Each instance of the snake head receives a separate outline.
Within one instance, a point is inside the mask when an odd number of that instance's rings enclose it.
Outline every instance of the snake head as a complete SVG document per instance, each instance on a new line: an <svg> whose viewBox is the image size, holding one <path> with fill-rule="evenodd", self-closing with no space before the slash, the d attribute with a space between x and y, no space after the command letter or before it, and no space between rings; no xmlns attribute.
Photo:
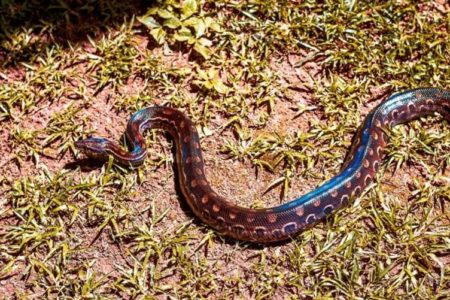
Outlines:
<svg viewBox="0 0 450 300"><path fill-rule="evenodd" d="M75 146L83 153L87 156L93 158L101 159L103 160L107 160L110 153L109 150L111 142L108 139L96 137L91 137L86 139L80 140L75 142Z"/></svg>

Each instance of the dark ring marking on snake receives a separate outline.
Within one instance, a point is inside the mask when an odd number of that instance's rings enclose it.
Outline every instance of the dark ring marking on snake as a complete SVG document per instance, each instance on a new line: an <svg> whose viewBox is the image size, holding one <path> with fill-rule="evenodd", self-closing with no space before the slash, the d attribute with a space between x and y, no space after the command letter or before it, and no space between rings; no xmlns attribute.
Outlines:
<svg viewBox="0 0 450 300"><path fill-rule="evenodd" d="M450 121L450 92L436 88L421 88L393 95L379 105L369 113L355 136L353 144L341 171L337 175L314 190L296 199L276 207L260 209L252 209L234 205L215 193L205 177L204 167L198 134L192 121L179 111L168 107L147 107L133 114L127 126L126 134L131 151L126 151L115 143L103 138L92 137L75 143L80 151L90 157L105 160L111 155L118 164L135 166L142 164L147 154L147 147L142 134L146 129L161 128L169 132L174 137L176 148L176 164L179 175L179 182L182 193L196 216L220 232L241 240L263 243L288 239L301 231L310 224L318 221L358 196L372 181L379 166L388 138L387 133L391 127L425 115L431 115L437 112Z"/></svg>

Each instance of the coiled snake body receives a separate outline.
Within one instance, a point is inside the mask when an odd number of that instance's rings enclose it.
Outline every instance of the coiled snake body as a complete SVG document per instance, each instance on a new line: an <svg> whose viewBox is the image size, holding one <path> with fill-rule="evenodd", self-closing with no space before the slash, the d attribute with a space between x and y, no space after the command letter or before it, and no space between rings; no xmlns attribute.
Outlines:
<svg viewBox="0 0 450 300"><path fill-rule="evenodd" d="M176 160L181 190L184 196L195 215L215 229L236 239L261 243L278 241L288 239L309 225L319 220L347 203L350 199L359 195L372 180L379 166L387 140L386 130L397 124L406 122L421 116L429 115L438 112L450 121L450 92L435 88L423 88L408 91L391 96L370 112L356 134L349 154L340 173L314 190L294 200L276 207L260 209L253 209L237 206L216 194L206 179L199 138L194 124L181 111L165 107L147 107L133 114L127 125L126 135L131 147L130 152L124 150L116 144L106 139L94 137L75 142L77 147L88 156L105 160L111 154L115 161L123 165L138 165L142 163L148 151L142 134L146 129L159 128L166 130L173 136L176 146Z"/></svg>

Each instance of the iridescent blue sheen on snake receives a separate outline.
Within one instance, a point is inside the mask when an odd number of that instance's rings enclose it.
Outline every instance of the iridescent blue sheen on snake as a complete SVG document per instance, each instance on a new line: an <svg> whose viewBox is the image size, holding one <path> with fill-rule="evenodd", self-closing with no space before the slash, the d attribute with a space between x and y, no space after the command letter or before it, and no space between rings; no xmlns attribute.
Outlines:
<svg viewBox="0 0 450 300"><path fill-rule="evenodd" d="M380 164L388 139L387 131L397 124L406 122L419 117L439 113L450 121L450 92L436 88L422 88L407 91L390 96L387 100L381 103L368 114L355 136L351 149L340 172L334 177L312 191L285 204L271 208L253 209L238 206L216 194L206 178L199 137L194 124L180 111L166 107L147 107L133 114L127 126L126 135L131 151L126 151L115 143L103 138L94 137L76 142L78 149L89 157L105 160L111 155L118 164L136 166L143 162L147 154L147 148L142 133L149 128L161 128L168 131L173 136L176 146L176 163L181 191L195 215L203 221L220 232L240 240L262 243L279 241L288 239L344 205L350 200L355 198L367 187L374 177Z"/></svg>

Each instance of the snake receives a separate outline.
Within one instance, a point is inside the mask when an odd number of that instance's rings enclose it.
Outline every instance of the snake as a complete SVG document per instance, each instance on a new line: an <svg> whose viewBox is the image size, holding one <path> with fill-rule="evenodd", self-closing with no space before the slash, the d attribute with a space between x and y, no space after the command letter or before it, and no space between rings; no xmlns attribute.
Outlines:
<svg viewBox="0 0 450 300"><path fill-rule="evenodd" d="M390 130L397 124L405 123L417 118L438 113L446 120L450 121L450 91L437 88L418 88L392 94L370 111L354 135L352 144L339 173L313 190L293 200L274 207L264 208L250 208L239 206L217 194L211 186L206 176L199 135L193 122L183 113L176 109L164 106L146 107L133 114L128 122L125 134L127 140L128 150L107 138L91 137L76 141L75 145L82 154L92 159L107 161L111 155L117 164L134 167L142 164L148 153L143 133L149 129L161 129L168 132L173 138L175 146L175 160L180 190L194 215L220 233L238 240L264 244L292 239L296 235L359 196L373 180L385 154L389 139Z"/></svg>

